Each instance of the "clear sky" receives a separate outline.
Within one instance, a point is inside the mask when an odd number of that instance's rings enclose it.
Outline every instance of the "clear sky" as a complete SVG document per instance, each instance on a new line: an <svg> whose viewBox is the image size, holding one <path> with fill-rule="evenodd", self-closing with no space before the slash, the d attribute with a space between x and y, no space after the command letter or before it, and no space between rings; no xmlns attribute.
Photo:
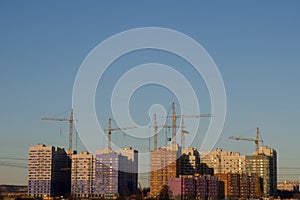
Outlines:
<svg viewBox="0 0 300 200"><path fill-rule="evenodd" d="M53 1L0 1L0 136L0 157L28 158L28 146L41 142L50 145L68 147L68 126L64 123L41 121L40 118L44 116L67 117L72 104L72 91L76 74L83 60L94 47L109 36L132 28L152 26L170 28L181 32L193 38L205 48L217 65L223 78L227 95L227 116L223 132L215 147L220 147L225 150L238 151L244 154L251 154L254 149L254 143L231 141L227 139L230 135L249 137L255 137L255 127L260 126L264 144L278 150L278 167L296 167L300 166L299 145L300 96L299 92L300 80L300 1L194 1L177 3L173 1ZM97 90L96 100L97 114L101 124L105 125L110 113L107 92L112 88L116 80L124 70L121 65L129 66L152 61L177 65L180 61L167 54L156 52L139 52L135 55L129 55L128 59L115 64L115 68L108 71L104 86L100 85ZM137 92L131 106L132 115L138 123L145 124L149 123L148 110L150 103L160 103L168 108L175 99L166 89L154 86ZM0 166L0 184L27 184L27 170L23 168ZM198 97L203 95L202 112L209 112L211 108L206 108L209 97L200 79ZM298 169L294 170L279 169L280 174L290 173L289 177L300 173ZM181 67L181 72L189 77L195 85L193 72ZM112 137L118 143L118 137ZM200 144L195 142L195 147Z"/></svg>

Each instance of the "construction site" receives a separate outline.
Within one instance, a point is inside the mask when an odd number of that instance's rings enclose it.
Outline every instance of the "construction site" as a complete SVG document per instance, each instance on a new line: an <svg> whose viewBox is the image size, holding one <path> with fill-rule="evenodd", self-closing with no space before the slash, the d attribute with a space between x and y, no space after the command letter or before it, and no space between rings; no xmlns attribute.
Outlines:
<svg viewBox="0 0 300 200"><path fill-rule="evenodd" d="M138 158L139 151L131 147L126 147L121 150L114 150L111 146L111 135L113 131L119 131L136 128L137 127L112 127L112 120L109 118L106 131L108 140L107 148L96 151L95 155L88 152L76 152L72 146L74 114L72 109L70 118L55 118L43 117L42 120L62 121L69 122L69 146L68 151L62 148L41 144L29 147L28 178L28 194L30 198L41 198L48 199L59 197L81 199L91 198L98 199L216 199L244 199L277 198L277 154L275 150L266 146L261 146L260 129L256 128L255 138L248 138L232 136L228 139L239 141L246 141L253 142L255 146L254 155L242 155L237 152L223 151L220 147L209 152L203 152L191 147L185 148L185 134L189 134L184 125L184 118L214 117L210 114L188 114L176 115L174 102L171 108L171 114L166 118L172 120L171 125L157 125L155 114L152 127L154 132L153 139L153 147L150 153L149 191L145 190L139 181ZM164 146L158 147L158 128L172 129L172 136ZM177 129L181 136L180 146L176 141ZM177 126L177 120L181 118L181 123Z"/></svg>

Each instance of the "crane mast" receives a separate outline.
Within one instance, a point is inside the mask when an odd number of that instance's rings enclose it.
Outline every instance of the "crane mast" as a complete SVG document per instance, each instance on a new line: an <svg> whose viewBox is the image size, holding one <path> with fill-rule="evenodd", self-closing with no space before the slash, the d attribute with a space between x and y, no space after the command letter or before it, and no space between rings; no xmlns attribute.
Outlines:
<svg viewBox="0 0 300 200"><path fill-rule="evenodd" d="M229 139L237 140L250 141L254 142L255 144L255 152L256 150L255 159L256 159L255 166L256 177L255 180L255 189L256 197L260 197L261 195L260 183L259 178L258 171L259 173L259 162L258 164L259 156L259 142L263 142L263 141L259 139L259 133L260 135L259 128L258 126L256 129L256 135L255 139L251 138L247 138L239 137L230 136Z"/></svg>
<svg viewBox="0 0 300 200"><path fill-rule="evenodd" d="M190 133L183 128L185 128L184 123L184 118L182 115L181 126L181 142L182 152L185 148L185 134L186 134Z"/></svg>
<svg viewBox="0 0 300 200"><path fill-rule="evenodd" d="M171 116L167 116L167 118L172 118L172 125L170 126L166 125L162 125L158 126L157 123L156 114L154 114L154 150L158 149L157 148L157 143L158 127L168 128L172 128L172 143L175 144L176 144L176 128L180 128L181 130L181 144L182 150L184 150L185 140L185 134L188 134L189 132L183 129L185 128L184 123L184 118L189 118L208 117L212 117L212 115L210 114L190 114L180 115L176 115L175 107L175 103L173 101L172 106L172 114ZM181 126L177 126L176 122L177 118L181 118Z"/></svg>
<svg viewBox="0 0 300 200"><path fill-rule="evenodd" d="M261 141L262 143L262 140L259 140L259 136L260 132L259 134L259 129L257 126L256 131L256 137L255 141L257 154L258 154L259 146L259 142Z"/></svg>
<svg viewBox="0 0 300 200"><path fill-rule="evenodd" d="M110 151L112 150L111 145L111 137L112 131L120 130L124 130L138 128L135 126L120 128L112 128L112 125L111 118L109 118L108 123L108 130L107 128L108 134L108 150Z"/></svg>
<svg viewBox="0 0 300 200"><path fill-rule="evenodd" d="M259 162L258 164L259 156L259 129L257 126L256 131L256 137L255 141L256 149L256 156L255 154L256 158L256 191L257 197L260 197L261 195L260 184L258 172L259 172Z"/></svg>
<svg viewBox="0 0 300 200"><path fill-rule="evenodd" d="M72 146L73 142L72 143L73 135L73 110L72 108L69 120L69 148L70 152L72 150Z"/></svg>
<svg viewBox="0 0 300 200"><path fill-rule="evenodd" d="M156 113L155 115L154 113L154 118L153 122L154 120L154 125L152 126L150 125L149 127L154 127L154 137L153 135L154 139L154 150L157 150L158 146L158 142L156 141L158 141L157 136L158 138L158 128L167 128L169 129L173 127L170 125L157 125ZM177 125L176 128L179 128Z"/></svg>
<svg viewBox="0 0 300 200"><path fill-rule="evenodd" d="M181 127L180 125L181 131L181 144L182 150L184 150L185 138L185 134L188 134L188 131L184 130L184 120L183 118L190 118L207 117L212 117L212 115L210 114L190 114L176 115L175 108L175 104L173 101L172 106L172 135L173 143L177 144L176 143L176 126L177 128L176 122L177 118L182 118L181 122ZM166 117L169 118L169 116Z"/></svg>
<svg viewBox="0 0 300 200"><path fill-rule="evenodd" d="M111 118L109 118L108 125L108 149L111 150Z"/></svg>
<svg viewBox="0 0 300 200"><path fill-rule="evenodd" d="M172 106L172 143L175 144L176 144L176 120L177 118L175 110L175 104L173 101Z"/></svg>
<svg viewBox="0 0 300 200"><path fill-rule="evenodd" d="M71 111L70 118L58 118L44 117L40 119L45 120L60 121L68 121L69 123L69 149L71 152L72 148L72 139L73 135L72 137L73 133L72 135L73 131L73 121L74 117L73 119L74 112L73 114L73 109L71 109Z"/></svg>
<svg viewBox="0 0 300 200"><path fill-rule="evenodd" d="M154 114L154 150L157 150L157 133L158 135L157 131L158 133L158 128L157 123L156 114Z"/></svg>

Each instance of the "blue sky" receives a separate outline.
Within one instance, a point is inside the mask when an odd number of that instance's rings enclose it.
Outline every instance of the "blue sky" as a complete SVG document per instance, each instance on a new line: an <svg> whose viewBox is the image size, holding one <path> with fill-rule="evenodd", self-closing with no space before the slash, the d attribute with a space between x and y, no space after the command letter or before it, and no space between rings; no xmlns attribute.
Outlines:
<svg viewBox="0 0 300 200"><path fill-rule="evenodd" d="M132 1L128 2L118 1L59 1L55 2L45 1L0 1L0 90L1 94L0 109L0 157L10 157L27 158L29 146L41 142L51 145L67 147L68 137L68 124L41 121L40 117L47 116L67 117L72 103L72 91L76 73L84 59L94 47L109 36L132 28L152 26L170 28L181 32L193 38L205 48L217 65L223 78L227 95L227 116L223 132L216 146L228 150L251 154L254 148L253 143L231 141L226 138L232 135L241 135L247 137L254 137L255 126L260 126L265 145L275 148L278 153L279 166L283 167L287 166L296 167L300 166L299 143L300 96L299 92L300 52L300 18L298 1L242 1L221 1L178 3L171 1ZM160 102L168 107L175 98L165 89L152 87L144 89L145 98L139 91L135 95L136 106L131 106L132 114L140 124L148 123L147 108L152 103ZM101 124L105 124L110 114L108 107L108 98L105 94L113 85L112 74L119 76L122 71L116 66L107 76L107 85L97 93L96 100L97 113ZM27 179L27 169L0 166L0 183L25 184ZM150 60L145 51L139 58L139 62L158 61L165 62L171 65L177 63L168 55L161 55L157 52L150 52ZM207 92L200 79L198 96L203 95L203 107L209 105ZM125 63L136 63L135 57L130 55ZM193 72L183 69L182 73L192 76ZM281 173L300 173L296 171L285 171L281 169ZM210 109L202 108L206 112Z"/></svg>

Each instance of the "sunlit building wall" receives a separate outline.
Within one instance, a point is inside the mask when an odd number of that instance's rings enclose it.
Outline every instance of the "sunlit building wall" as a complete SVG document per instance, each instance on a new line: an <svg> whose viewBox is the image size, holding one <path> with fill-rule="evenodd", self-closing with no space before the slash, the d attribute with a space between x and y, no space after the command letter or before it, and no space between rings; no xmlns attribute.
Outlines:
<svg viewBox="0 0 300 200"><path fill-rule="evenodd" d="M66 151L62 148L51 146L47 146L43 144L39 144L36 146L30 146L29 149L28 174L28 195L34 197L52 197L57 196L68 195L69 191L68 192L70 181L68 178L68 171L63 169L70 169L70 164L69 157Z"/></svg>

